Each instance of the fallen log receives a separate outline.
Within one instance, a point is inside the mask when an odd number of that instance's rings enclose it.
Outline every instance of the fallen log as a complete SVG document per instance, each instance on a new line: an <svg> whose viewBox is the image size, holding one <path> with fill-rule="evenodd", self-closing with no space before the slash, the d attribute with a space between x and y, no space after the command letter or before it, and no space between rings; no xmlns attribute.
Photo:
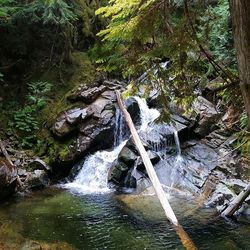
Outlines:
<svg viewBox="0 0 250 250"><path fill-rule="evenodd" d="M186 248L187 249L197 249L192 241L179 223L172 209L160 182L157 176L153 166L149 157L143 145L137 132L131 117L130 115L124 106L119 91L116 91L118 105L122 112L124 116L126 122L130 130L132 137L139 152L143 162L153 186L157 196L161 204L167 218L174 226L175 229L180 238L182 243Z"/></svg>
<svg viewBox="0 0 250 250"><path fill-rule="evenodd" d="M4 156L12 168L16 169L16 167L13 163L3 143L1 139L0 140L0 148ZM17 184L21 187L23 184L18 175L16 179L17 180Z"/></svg>
<svg viewBox="0 0 250 250"><path fill-rule="evenodd" d="M240 207L245 200L250 194L250 182L248 185L238 196L233 199L227 207L222 213L223 216L229 217L233 216L233 215Z"/></svg>
<svg viewBox="0 0 250 250"><path fill-rule="evenodd" d="M13 162L12 162L6 149L5 148L5 147L1 139L0 140L0 148L4 156L8 162L11 166L14 166Z"/></svg>

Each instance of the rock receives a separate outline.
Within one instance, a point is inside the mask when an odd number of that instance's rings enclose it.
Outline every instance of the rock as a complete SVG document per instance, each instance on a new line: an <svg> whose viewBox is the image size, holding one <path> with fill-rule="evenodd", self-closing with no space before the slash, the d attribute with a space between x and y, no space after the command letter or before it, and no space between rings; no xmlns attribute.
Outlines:
<svg viewBox="0 0 250 250"><path fill-rule="evenodd" d="M137 158L138 157L132 150L125 146L121 151L119 155L118 160L123 162L124 163L129 166L132 166Z"/></svg>
<svg viewBox="0 0 250 250"><path fill-rule="evenodd" d="M128 98L125 102L125 104L126 108L130 115L135 125L138 126L141 124L140 111L139 105L138 104L136 100L132 97Z"/></svg>
<svg viewBox="0 0 250 250"><path fill-rule="evenodd" d="M49 172L51 170L49 166L42 160L38 158L35 159L29 163L27 167L35 170L35 169L48 171ZM19 174L19 169L18 172Z"/></svg>
<svg viewBox="0 0 250 250"><path fill-rule="evenodd" d="M88 110L80 108L74 108L62 113L57 117L56 121L53 126L52 129L53 134L61 138L66 136L70 134L72 132L76 130L77 130L77 124L84 121L89 115L90 117L90 113Z"/></svg>
<svg viewBox="0 0 250 250"><path fill-rule="evenodd" d="M112 105L111 107L112 102L111 100L101 97L99 98L89 106L88 107L88 112L92 114L92 116L96 118L100 118L101 114L102 113L104 109L112 109Z"/></svg>
<svg viewBox="0 0 250 250"><path fill-rule="evenodd" d="M229 106L226 112L221 119L221 123L222 127L225 127L227 129L232 129L235 124L236 124L238 120L240 115L238 109L237 111L233 105L232 105L230 106Z"/></svg>
<svg viewBox="0 0 250 250"><path fill-rule="evenodd" d="M114 112L111 110L105 110L100 114L100 118L99 123L103 125L107 125L107 124L111 123L114 117Z"/></svg>
<svg viewBox="0 0 250 250"><path fill-rule="evenodd" d="M109 90L104 92L101 94L101 97L105 98L114 102L116 101L116 93L113 91Z"/></svg>
<svg viewBox="0 0 250 250"><path fill-rule="evenodd" d="M160 159L159 155L154 152L150 150L147 150L147 153L153 165L157 164L160 160ZM137 163L137 170L141 171L145 171L145 167L142 161L141 157L140 157Z"/></svg>
<svg viewBox="0 0 250 250"><path fill-rule="evenodd" d="M77 101L82 101L87 104L89 104L96 100L100 95L102 93L108 88L104 85L91 87L88 85L81 85L81 86L71 93L68 97L69 100L72 101L76 102Z"/></svg>
<svg viewBox="0 0 250 250"><path fill-rule="evenodd" d="M119 186L123 186L124 180L129 169L129 167L124 163L120 161L115 161L110 169L108 177L108 181L110 182L110 181L118 185Z"/></svg>
<svg viewBox="0 0 250 250"><path fill-rule="evenodd" d="M25 169L18 168L17 173L18 171L18 176L21 177L26 177L28 174L27 170Z"/></svg>
<svg viewBox="0 0 250 250"><path fill-rule="evenodd" d="M125 89L127 83L126 82L122 82L117 80L104 80L103 82L103 86L104 84L108 89L113 90L125 90Z"/></svg>
<svg viewBox="0 0 250 250"><path fill-rule="evenodd" d="M39 189L45 187L49 184L49 179L47 174L46 171L42 170L36 170L33 172L29 173L24 183L25 186L29 189Z"/></svg>
<svg viewBox="0 0 250 250"><path fill-rule="evenodd" d="M219 210L221 210L232 198L236 196L227 186L221 183L220 183L216 186L215 190L212 195L206 203L206 205L211 207L215 207Z"/></svg>
<svg viewBox="0 0 250 250"><path fill-rule="evenodd" d="M200 95L194 103L193 106L194 111L197 113L198 117L198 127L193 131L197 134L203 137L210 133L211 132L216 129L216 124L221 116L217 111L215 105L210 102Z"/></svg>
<svg viewBox="0 0 250 250"><path fill-rule="evenodd" d="M151 90L150 91L147 99L147 103L150 108L159 108L161 105L160 96L161 98L161 91L159 89L155 88ZM140 92L145 93L145 89L144 89Z"/></svg>
<svg viewBox="0 0 250 250"><path fill-rule="evenodd" d="M238 212L241 214L246 215L244 216L250 217L250 205L245 203L244 203L241 208L240 208Z"/></svg>
<svg viewBox="0 0 250 250"><path fill-rule="evenodd" d="M89 116L89 114L86 109L76 108L75 109L68 111L67 114L66 118L68 123L71 125L73 125L78 124L82 119L82 121Z"/></svg>
<svg viewBox="0 0 250 250"><path fill-rule="evenodd" d="M16 167L12 166L4 160L1 160L0 158L0 200L5 198L13 194L15 191L17 179L17 171Z"/></svg>

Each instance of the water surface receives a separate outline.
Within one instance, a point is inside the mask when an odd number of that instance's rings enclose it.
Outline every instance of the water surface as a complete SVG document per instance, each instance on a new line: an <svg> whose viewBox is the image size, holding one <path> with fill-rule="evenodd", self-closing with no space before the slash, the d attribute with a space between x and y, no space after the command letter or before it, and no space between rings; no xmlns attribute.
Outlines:
<svg viewBox="0 0 250 250"><path fill-rule="evenodd" d="M183 249L183 248L175 232L167 222L156 200L152 197L145 197L141 199L137 197L119 196L112 193L84 195L70 193L69 191L57 188L50 188L38 192L32 193L27 197L10 200L2 204L0 208L0 241L7 241L14 246L18 246L20 238L14 235L21 235L26 239L47 242L65 242L77 249L178 249ZM250 249L250 223L246 218L239 221L227 221L221 218L213 219L215 211L207 208L195 210L191 202L186 199L170 200L183 226L195 243L199 249ZM119 200L126 200L128 206ZM11 238L6 231L11 232Z"/></svg>

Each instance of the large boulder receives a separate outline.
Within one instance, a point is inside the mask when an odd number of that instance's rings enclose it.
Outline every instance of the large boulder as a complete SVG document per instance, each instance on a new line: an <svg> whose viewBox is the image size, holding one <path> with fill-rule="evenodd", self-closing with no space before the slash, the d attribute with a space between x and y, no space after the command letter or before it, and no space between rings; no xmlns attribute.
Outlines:
<svg viewBox="0 0 250 250"><path fill-rule="evenodd" d="M17 171L16 167L10 165L9 163L2 159L0 159L0 200L5 198L9 196L15 192L16 185L17 181Z"/></svg>
<svg viewBox="0 0 250 250"><path fill-rule="evenodd" d="M200 95L194 103L193 106L194 111L197 113L198 117L198 125L194 132L200 136L203 137L207 135L218 127L215 125L217 124L221 116L221 114L216 110L216 106L212 103L207 100L203 97L201 96Z"/></svg>
<svg viewBox="0 0 250 250"><path fill-rule="evenodd" d="M81 122L87 119L87 117L89 117L91 113L89 110L82 108L73 108L61 113L57 118L56 121L52 127L52 132L58 137L62 138L69 135L69 134L77 129L77 125Z"/></svg>
<svg viewBox="0 0 250 250"><path fill-rule="evenodd" d="M137 126L141 124L141 119L140 112L141 114L140 110L139 105L135 98L131 97L129 98L125 101L125 104L126 108L130 115L135 125L137 125Z"/></svg>
<svg viewBox="0 0 250 250"><path fill-rule="evenodd" d="M106 149L113 146L114 140L115 121L116 99L115 90L121 88L117 83L105 82L105 85L100 85L100 83L89 86L90 85L82 85L68 96L71 102L73 102L75 107L59 114L51 128L52 134L55 135L55 139L58 143L54 147L52 158L53 170L64 172L58 167L61 166L70 167L82 157L97 150Z"/></svg>

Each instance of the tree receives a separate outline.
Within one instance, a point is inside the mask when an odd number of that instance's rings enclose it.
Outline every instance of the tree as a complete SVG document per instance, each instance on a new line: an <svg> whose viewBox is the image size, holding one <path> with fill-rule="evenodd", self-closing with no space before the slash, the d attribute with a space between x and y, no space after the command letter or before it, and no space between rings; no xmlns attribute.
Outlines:
<svg viewBox="0 0 250 250"><path fill-rule="evenodd" d="M235 46L237 55L238 66L240 78L240 86L248 118L248 129L250 129L250 71L250 34L249 30L250 24L250 7L249 0L230 0L230 5L232 21L233 25L234 41Z"/></svg>
<svg viewBox="0 0 250 250"><path fill-rule="evenodd" d="M96 13L107 19L108 23L105 29L101 30L98 35L102 38L102 47L96 61L101 64L100 68L110 72L121 73L126 77L137 79L138 76L147 71L150 76L147 80L149 86L160 89L169 100L174 100L186 108L190 107L195 95L194 89L204 89L207 83L218 77L223 78L219 83L220 88L224 83L228 83L230 87L237 77L232 73L235 68L234 57L234 53L231 36L229 9L229 5L227 0L210 1L166 0L161 1L153 0L110 0L106 6L99 9ZM158 66L162 59L166 59L171 60L171 66L163 70ZM161 75L161 82L154 78L156 69ZM224 69L229 65L231 69ZM149 69L153 69L150 74ZM159 75L155 78L159 79Z"/></svg>

